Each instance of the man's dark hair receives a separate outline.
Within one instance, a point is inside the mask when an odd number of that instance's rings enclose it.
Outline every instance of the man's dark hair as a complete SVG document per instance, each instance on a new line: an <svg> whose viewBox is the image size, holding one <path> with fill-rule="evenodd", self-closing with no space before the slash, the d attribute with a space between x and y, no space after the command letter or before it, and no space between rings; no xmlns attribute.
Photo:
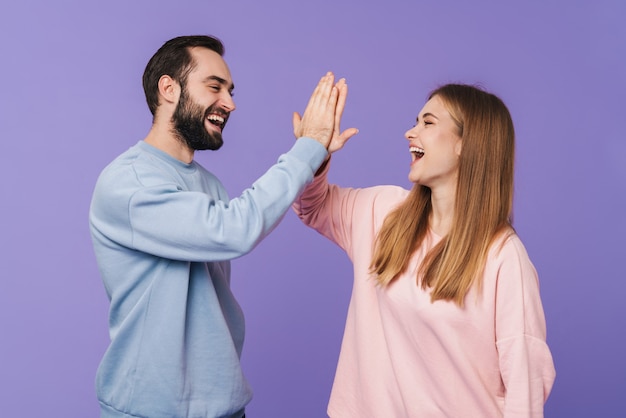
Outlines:
<svg viewBox="0 0 626 418"><path fill-rule="evenodd" d="M188 75L194 68L195 64L190 52L190 48L197 47L203 47L214 51L223 57L225 50L223 44L218 38L204 35L195 35L191 36L182 36L174 38L166 42L152 57L149 61L145 69L143 76L143 86L148 106L153 116L154 116L159 103L158 84L160 77L167 74L184 88Z"/></svg>

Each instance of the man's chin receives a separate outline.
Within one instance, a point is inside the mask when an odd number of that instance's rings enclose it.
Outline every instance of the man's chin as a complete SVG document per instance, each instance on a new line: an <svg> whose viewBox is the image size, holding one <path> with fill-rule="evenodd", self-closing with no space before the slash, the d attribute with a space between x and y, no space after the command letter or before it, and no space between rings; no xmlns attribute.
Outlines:
<svg viewBox="0 0 626 418"><path fill-rule="evenodd" d="M210 145L206 147L205 150L217 151L218 150L222 147L223 143L223 141L218 142L220 143L214 143L208 144Z"/></svg>
<svg viewBox="0 0 626 418"><path fill-rule="evenodd" d="M218 138L214 136L209 139L198 140L194 141L189 141L188 143L189 147L195 150L199 151L206 150L210 150L215 151L221 148L223 144L223 140L221 136Z"/></svg>

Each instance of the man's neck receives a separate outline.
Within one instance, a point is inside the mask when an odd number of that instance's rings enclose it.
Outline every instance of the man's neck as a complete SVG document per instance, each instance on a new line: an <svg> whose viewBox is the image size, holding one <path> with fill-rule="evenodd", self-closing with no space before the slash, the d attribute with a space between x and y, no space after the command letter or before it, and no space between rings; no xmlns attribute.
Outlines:
<svg viewBox="0 0 626 418"><path fill-rule="evenodd" d="M144 139L145 142L183 162L187 164L192 163L194 155L194 150L190 149L187 145L175 137L169 127L160 126L155 123L148 134Z"/></svg>

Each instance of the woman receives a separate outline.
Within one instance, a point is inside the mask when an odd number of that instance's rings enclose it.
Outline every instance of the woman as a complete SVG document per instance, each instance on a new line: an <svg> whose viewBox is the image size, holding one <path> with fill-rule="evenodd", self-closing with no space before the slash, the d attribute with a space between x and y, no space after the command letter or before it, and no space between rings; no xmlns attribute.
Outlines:
<svg viewBox="0 0 626 418"><path fill-rule="evenodd" d="M470 85L449 84L434 90L417 118L415 126L405 133L412 160L408 177L414 185L411 191L391 185L360 189L341 188L327 183L327 163L293 206L297 214L307 224L343 248L354 263L354 283L339 360L328 409L330 418L454 417L541 417L556 374L546 341L546 327L536 272L511 224L513 192L514 129L509 111L499 98ZM354 131L338 135L341 102L330 152L340 149ZM294 130L298 134L298 118L294 119Z"/></svg>

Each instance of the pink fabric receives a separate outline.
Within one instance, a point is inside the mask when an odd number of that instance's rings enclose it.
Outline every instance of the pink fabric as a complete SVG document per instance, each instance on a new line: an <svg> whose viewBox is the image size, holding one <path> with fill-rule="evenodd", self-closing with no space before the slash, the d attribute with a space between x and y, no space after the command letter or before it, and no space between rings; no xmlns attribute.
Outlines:
<svg viewBox="0 0 626 418"><path fill-rule="evenodd" d="M429 293L416 284L416 269L426 253L441 238L432 233L414 255L405 274L386 288L379 287L368 272L375 237L386 215L409 195L407 190L392 186L382 186L364 189L345 189L327 184L325 171L316 178L294 205L294 209L304 222L343 248L354 264L354 283L339 360L328 408L329 417L336 418L465 417L542 417L544 404L550 392L555 376L552 358L546 342L545 319L540 297L537 275L519 238L514 234L491 249L484 274L483 291L471 290L462 309L452 302L442 301L431 303Z"/></svg>

